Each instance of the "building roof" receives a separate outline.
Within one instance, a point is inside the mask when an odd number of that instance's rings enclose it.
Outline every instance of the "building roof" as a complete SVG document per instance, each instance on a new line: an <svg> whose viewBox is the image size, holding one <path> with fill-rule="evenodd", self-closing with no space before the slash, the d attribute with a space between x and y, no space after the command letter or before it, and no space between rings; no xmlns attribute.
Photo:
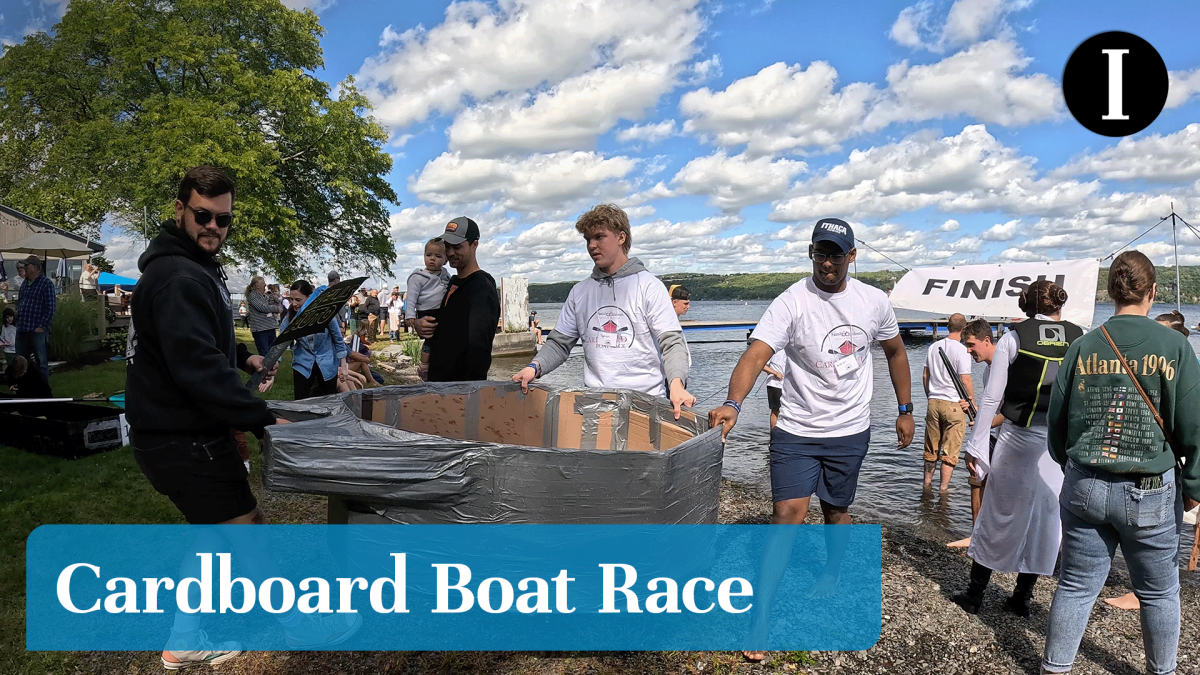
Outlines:
<svg viewBox="0 0 1200 675"><path fill-rule="evenodd" d="M84 244L95 254L104 253L105 246L94 240L89 239L50 224L11 208L0 204L0 245L15 243L34 233L49 231L67 237ZM23 229L18 225L24 225Z"/></svg>

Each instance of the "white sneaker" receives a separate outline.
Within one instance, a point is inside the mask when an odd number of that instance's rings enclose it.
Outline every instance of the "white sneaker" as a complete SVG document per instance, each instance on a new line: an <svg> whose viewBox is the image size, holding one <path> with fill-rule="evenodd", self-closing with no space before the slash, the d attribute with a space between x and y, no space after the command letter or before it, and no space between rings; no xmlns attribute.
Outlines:
<svg viewBox="0 0 1200 675"><path fill-rule="evenodd" d="M285 627L285 636L288 646L295 649L320 649L340 644L354 635L361 625L362 621L361 614L314 614L306 615L301 623L293 627Z"/></svg>
<svg viewBox="0 0 1200 675"><path fill-rule="evenodd" d="M215 644L209 641L207 634L202 629L191 635L181 635L173 633L166 651L178 661L170 661L162 656L162 664L166 670L179 670L195 665L216 665L234 658L242 653L240 642L230 641Z"/></svg>

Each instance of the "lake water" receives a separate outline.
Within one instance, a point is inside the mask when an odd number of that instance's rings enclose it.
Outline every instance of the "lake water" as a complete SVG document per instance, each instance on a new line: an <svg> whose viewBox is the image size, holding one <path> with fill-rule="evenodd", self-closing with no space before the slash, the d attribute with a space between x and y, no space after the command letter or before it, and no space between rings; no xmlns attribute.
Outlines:
<svg viewBox="0 0 1200 675"><path fill-rule="evenodd" d="M906 448L897 450L895 398L882 349L876 344L872 349L874 364L874 399L872 403L872 442L861 472L853 514L887 523L900 523L918 526L932 536L957 539L971 534L968 477L961 461L947 495L922 493L925 401L921 385L921 375L930 339L917 337L906 340L912 379L916 426L914 441ZM763 375L743 406L737 425L728 438L722 472L729 480L756 485L769 494L770 483L768 470L769 416ZM698 399L696 410L704 412L724 401L730 375L745 347L745 331L705 331L687 333L693 361L689 389ZM769 306L769 301L693 302L685 319L704 321L757 321ZM583 383L583 350L577 347L567 362L543 379L550 384L581 387ZM509 377L528 362L524 359L495 360L491 378ZM543 326L554 326L562 304L532 304ZM1113 314L1112 304L1097 304L1093 326L1097 326ZM1200 306L1184 305L1181 309L1192 326L1200 319ZM1171 311L1175 305L1157 305L1149 316ZM983 364L975 364L975 382L982 382ZM1200 353L1200 337L1193 331L1192 346ZM1191 535L1187 534L1187 546L1191 546Z"/></svg>

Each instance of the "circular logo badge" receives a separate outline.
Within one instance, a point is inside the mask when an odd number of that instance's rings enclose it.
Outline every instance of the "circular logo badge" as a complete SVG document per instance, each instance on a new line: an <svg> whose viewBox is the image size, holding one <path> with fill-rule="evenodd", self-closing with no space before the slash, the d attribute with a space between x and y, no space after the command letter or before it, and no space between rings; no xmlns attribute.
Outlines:
<svg viewBox="0 0 1200 675"><path fill-rule="evenodd" d="M1075 119L1092 132L1109 137L1124 137L1143 130L1156 119L1164 107L1168 92L1168 73L1164 62L1154 47L1140 37L1127 32L1113 31L1094 35L1077 47L1069 58L1063 73L1062 84L1066 105Z"/></svg>

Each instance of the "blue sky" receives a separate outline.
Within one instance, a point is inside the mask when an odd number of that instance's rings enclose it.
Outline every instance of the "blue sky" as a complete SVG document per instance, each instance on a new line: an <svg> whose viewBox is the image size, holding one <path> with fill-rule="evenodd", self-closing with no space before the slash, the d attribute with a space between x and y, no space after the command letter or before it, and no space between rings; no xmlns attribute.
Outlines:
<svg viewBox="0 0 1200 675"><path fill-rule="evenodd" d="M323 79L334 85L351 74L375 104L374 116L389 129L394 166L390 178L402 204L391 206L397 278L420 264L420 244L456 215L471 215L483 229L482 265L497 276L519 274L536 281L580 278L591 268L573 220L595 202L614 202L627 209L634 225L634 251L653 271L742 272L803 270L813 222L832 215L852 222L860 239L905 266L1105 256L1175 209L1200 226L1200 44L1178 29L1200 24L1200 2L1058 2L1019 0L818 3L752 0L720 3L691 0L466 3L288 0L287 5L315 10L325 28ZM1158 48L1172 76L1168 107L1149 128L1125 141L1094 135L1071 118L1062 102L1060 76L1071 50L1094 33L1118 29L1136 33ZM0 2L0 38L11 41L32 30L51 28L67 2ZM1161 228L1138 247L1162 264L1171 256L1169 229ZM135 240L110 231L111 250L127 272L138 252ZM1200 265L1200 238L1181 231L1181 260ZM860 247L860 269L896 266Z"/></svg>

